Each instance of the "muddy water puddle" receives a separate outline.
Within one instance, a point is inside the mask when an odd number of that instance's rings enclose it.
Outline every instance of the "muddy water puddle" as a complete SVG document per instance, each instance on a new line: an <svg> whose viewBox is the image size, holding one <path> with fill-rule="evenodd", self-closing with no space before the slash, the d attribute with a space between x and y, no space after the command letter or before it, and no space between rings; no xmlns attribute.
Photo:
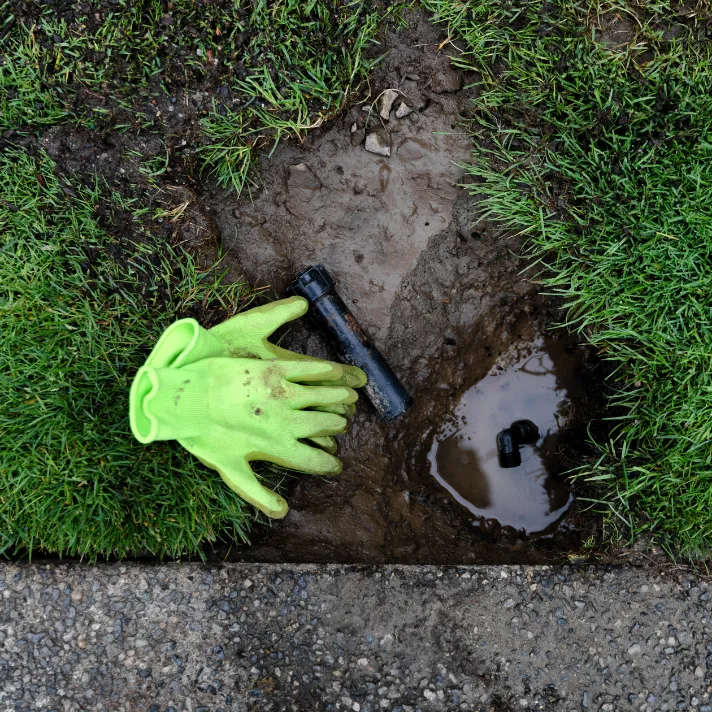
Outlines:
<svg viewBox="0 0 712 712"><path fill-rule="evenodd" d="M492 521L531 536L550 532L573 503L573 495L561 476L564 468L557 455L559 432L566 419L569 398L579 396L582 388L577 375L583 352L570 341L539 337L533 344L513 349L481 380L464 392L452 413L434 439L428 455L430 473L451 496L474 515L473 525L491 528ZM510 429L512 424L526 419L534 424L539 433L518 446L520 465L505 468L498 454L498 434Z"/></svg>

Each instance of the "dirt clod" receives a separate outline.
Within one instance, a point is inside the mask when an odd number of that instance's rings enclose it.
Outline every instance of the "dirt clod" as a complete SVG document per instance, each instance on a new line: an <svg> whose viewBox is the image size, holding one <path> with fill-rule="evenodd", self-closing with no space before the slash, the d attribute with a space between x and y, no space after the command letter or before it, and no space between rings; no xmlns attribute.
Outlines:
<svg viewBox="0 0 712 712"><path fill-rule="evenodd" d="M355 147L360 146L364 141L366 137L366 131L363 129L357 129L351 133L351 145Z"/></svg>
<svg viewBox="0 0 712 712"><path fill-rule="evenodd" d="M441 56L432 77L431 89L435 94L452 93L460 91L462 84L462 77L461 73L451 67L447 56Z"/></svg>

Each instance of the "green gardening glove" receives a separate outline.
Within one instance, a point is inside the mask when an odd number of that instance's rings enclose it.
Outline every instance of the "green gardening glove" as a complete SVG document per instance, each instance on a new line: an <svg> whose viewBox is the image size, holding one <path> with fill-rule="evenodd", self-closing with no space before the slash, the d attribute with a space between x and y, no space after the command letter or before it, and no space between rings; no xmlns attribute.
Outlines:
<svg viewBox="0 0 712 712"><path fill-rule="evenodd" d="M178 367L204 358L221 356L266 359L308 360L331 363L289 351L271 343L267 340L279 327L305 314L309 303L301 297L292 297L254 308L241 313L209 330L204 329L195 319L182 319L171 325L164 333L154 348L145 365ZM338 384L354 388L362 387L366 382L366 375L361 369L343 364L343 375ZM323 407L328 412L332 412L351 417L355 409L353 404L340 404ZM322 448L332 453L337 450L336 441L330 436L313 440Z"/></svg>
<svg viewBox="0 0 712 712"><path fill-rule="evenodd" d="M253 460L269 461L294 470L326 475L339 473L341 461L324 450L305 443L304 439L325 438L344 432L348 422L341 415L312 409L353 404L358 394L351 388L340 384L349 379L342 366L328 361L213 357L198 357L212 344L212 329L207 338L200 337L187 353L187 363L175 363L185 351L167 362L155 351L138 373L132 385L130 397L130 424L135 437L142 443L174 439L209 467L216 470L231 489L270 517L282 518L288 510L287 501L258 482L250 466Z"/></svg>

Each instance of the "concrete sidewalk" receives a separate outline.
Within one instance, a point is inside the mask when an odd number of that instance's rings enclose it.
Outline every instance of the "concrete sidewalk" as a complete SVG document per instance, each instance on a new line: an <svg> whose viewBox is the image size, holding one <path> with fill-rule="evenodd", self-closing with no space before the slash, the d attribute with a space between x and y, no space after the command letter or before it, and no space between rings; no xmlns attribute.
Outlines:
<svg viewBox="0 0 712 712"><path fill-rule="evenodd" d="M0 567L3 608L0 629L0 710L134 711L335 710L410 712L417 710L691 710L710 712L712 652L712 607L708 584L687 575L674 579L635 569L493 567L463 568L224 565L107 566L6 564Z"/></svg>

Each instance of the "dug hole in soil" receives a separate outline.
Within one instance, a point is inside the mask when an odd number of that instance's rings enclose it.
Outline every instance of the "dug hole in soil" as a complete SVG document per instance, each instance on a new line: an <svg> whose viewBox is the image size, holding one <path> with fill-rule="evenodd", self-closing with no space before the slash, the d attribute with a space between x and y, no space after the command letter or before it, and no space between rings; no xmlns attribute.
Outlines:
<svg viewBox="0 0 712 712"><path fill-rule="evenodd" d="M592 354L550 326L562 317L557 302L538 293L536 284L521 273L527 263L519 257L520 241L481 219L477 196L459 187L472 144L462 122L470 108L472 78L451 68L447 52L439 50L442 32L417 14L406 29L388 35L387 53L372 81L369 95L326 127L311 131L304 143L285 142L260 162L259 189L240 198L215 188L204 198L237 273L281 296L292 279L308 265L323 263L336 279L339 293L416 399L406 416L389 423L382 422L363 398L348 434L339 440L344 472L334 479L300 475L288 487L289 514L255 535L252 547L229 551L229 558L249 561L375 563L541 563L561 560L596 529L596 519L575 501L571 486L561 475L588 457L586 424L601 409L601 367ZM495 434L517 419L533 419L541 433L538 443L522 447L522 466L510 470L498 467ZM305 353L334 358L324 338L305 320L286 333L283 344Z"/></svg>

